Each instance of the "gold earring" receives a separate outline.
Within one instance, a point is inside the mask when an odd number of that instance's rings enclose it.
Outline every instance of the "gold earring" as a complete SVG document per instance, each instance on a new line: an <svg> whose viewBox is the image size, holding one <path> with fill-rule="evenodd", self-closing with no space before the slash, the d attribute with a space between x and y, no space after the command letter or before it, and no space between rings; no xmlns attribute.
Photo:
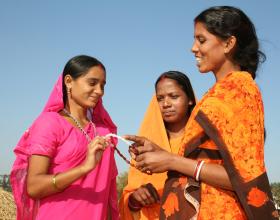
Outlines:
<svg viewBox="0 0 280 220"><path fill-rule="evenodd" d="M67 86L67 91L68 97L72 97L71 88L68 88Z"/></svg>

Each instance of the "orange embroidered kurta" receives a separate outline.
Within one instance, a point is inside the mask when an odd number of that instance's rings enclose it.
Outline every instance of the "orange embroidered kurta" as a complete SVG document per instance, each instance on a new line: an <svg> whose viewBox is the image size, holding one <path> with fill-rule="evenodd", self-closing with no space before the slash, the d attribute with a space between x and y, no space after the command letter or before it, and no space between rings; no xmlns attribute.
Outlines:
<svg viewBox="0 0 280 220"><path fill-rule="evenodd" d="M121 198L119 202L119 206L121 217L121 219L128 220L137 219L146 220L154 220L159 219L159 215L160 205L156 204L148 207L143 207L139 212L133 212L129 210L128 205L128 201L129 195L141 186L148 183L152 183L157 190L160 197L161 197L165 181L167 177L166 173L157 173L150 175L145 174L133 167L130 167L128 174L128 183L124 190ZM160 146L166 150L173 153L177 154L182 141L182 137L176 138L169 141L167 135L164 124L158 104L156 97L155 95L151 101L145 115L139 131L139 135L147 138Z"/></svg>
<svg viewBox="0 0 280 220"><path fill-rule="evenodd" d="M221 160L205 159L206 162L223 164L226 169L231 181L234 191L225 190L211 186L205 183L200 183L200 204L198 218L202 220L209 219L276 219L277 215L275 211L273 203L264 163L264 112L261 94L256 84L248 72L234 72L215 84L196 106L192 113L186 127L185 134L182 146L179 151L180 155L188 157L193 152L199 149L207 149L218 150L221 156ZM174 201L174 193L179 199L178 191L174 191L176 181L172 186L165 187L164 192L164 199L161 211L161 219L175 219L179 212L180 207L177 209L170 207L174 204L169 201L171 193ZM203 136L209 139L199 142ZM194 148L194 143L198 143Z"/></svg>

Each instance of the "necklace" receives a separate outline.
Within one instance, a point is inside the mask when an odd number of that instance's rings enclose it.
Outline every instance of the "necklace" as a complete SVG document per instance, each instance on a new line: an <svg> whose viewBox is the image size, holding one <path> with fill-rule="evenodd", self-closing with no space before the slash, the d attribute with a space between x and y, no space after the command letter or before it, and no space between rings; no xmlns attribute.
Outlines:
<svg viewBox="0 0 280 220"><path fill-rule="evenodd" d="M79 121L68 111L67 111L64 107L63 112L73 120L77 126L82 132L85 136L88 142L90 142L92 140L87 133L82 127ZM112 146L117 152L120 157L128 164L134 167L136 166L129 161L120 151L115 145L111 144L110 146ZM119 136L115 134L110 133L104 136L107 137L114 137L119 139L126 143L126 144L130 146L130 142L129 142L120 136ZM92 125L93 125L94 131L94 137L95 137L97 133L96 132L96 128L94 123L90 120L89 120Z"/></svg>
<svg viewBox="0 0 280 220"><path fill-rule="evenodd" d="M72 115L71 114L71 113L64 108L63 111L63 112L73 120L77 126L82 132L85 136L88 142L90 142L92 140L87 133L82 127L79 121ZM89 120L90 122L93 126L94 132L94 136L96 136L96 128L94 123L90 120Z"/></svg>

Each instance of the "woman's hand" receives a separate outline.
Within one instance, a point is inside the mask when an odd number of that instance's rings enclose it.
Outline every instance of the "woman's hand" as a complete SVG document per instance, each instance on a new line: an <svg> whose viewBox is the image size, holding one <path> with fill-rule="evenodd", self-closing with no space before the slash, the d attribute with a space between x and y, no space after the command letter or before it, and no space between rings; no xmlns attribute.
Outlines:
<svg viewBox="0 0 280 220"><path fill-rule="evenodd" d="M124 138L130 141L131 141L135 142L130 146L129 151L130 154L133 159L137 158L136 157L136 155L142 154L146 152L151 152L160 151L163 149L157 145L149 140L147 138L133 135L125 135Z"/></svg>
<svg viewBox="0 0 280 220"><path fill-rule="evenodd" d="M133 201L137 203L142 205L140 206L147 206L151 205L155 203L158 203L160 199L156 189L155 190L154 186L150 183L147 184L140 187L136 190L130 195L131 198L129 199L135 200Z"/></svg>
<svg viewBox="0 0 280 220"><path fill-rule="evenodd" d="M145 173L151 174L154 173L161 173L170 170L171 164L175 155L166 151L164 149L152 152L146 152L138 155L137 154L135 159L136 163L136 165L135 163L136 168Z"/></svg>
<svg viewBox="0 0 280 220"><path fill-rule="evenodd" d="M87 155L85 160L82 166L85 172L87 173L94 169L101 159L104 151L108 145L108 141L104 138L99 136L97 136L90 142L88 146Z"/></svg>
<svg viewBox="0 0 280 220"><path fill-rule="evenodd" d="M131 146L129 150L132 157L136 162L136 168L143 172L150 174L151 173L159 173L164 172L169 170L169 165L174 155L166 151L154 143L143 137L136 136L132 135L127 135L123 137L126 139L134 142L132 146Z"/></svg>

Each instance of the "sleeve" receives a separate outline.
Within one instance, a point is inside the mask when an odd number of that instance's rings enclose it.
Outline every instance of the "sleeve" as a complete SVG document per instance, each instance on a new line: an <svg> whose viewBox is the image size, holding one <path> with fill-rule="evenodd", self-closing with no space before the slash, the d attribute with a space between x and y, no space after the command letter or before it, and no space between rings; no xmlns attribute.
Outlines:
<svg viewBox="0 0 280 220"><path fill-rule="evenodd" d="M58 121L54 114L55 113L51 113L47 112L49 113L42 113L36 120L32 126L30 132L30 141L29 139L30 147L30 155L35 154L42 155L50 157L53 157L56 151L59 141L59 136L61 132L61 126L60 126Z"/></svg>

